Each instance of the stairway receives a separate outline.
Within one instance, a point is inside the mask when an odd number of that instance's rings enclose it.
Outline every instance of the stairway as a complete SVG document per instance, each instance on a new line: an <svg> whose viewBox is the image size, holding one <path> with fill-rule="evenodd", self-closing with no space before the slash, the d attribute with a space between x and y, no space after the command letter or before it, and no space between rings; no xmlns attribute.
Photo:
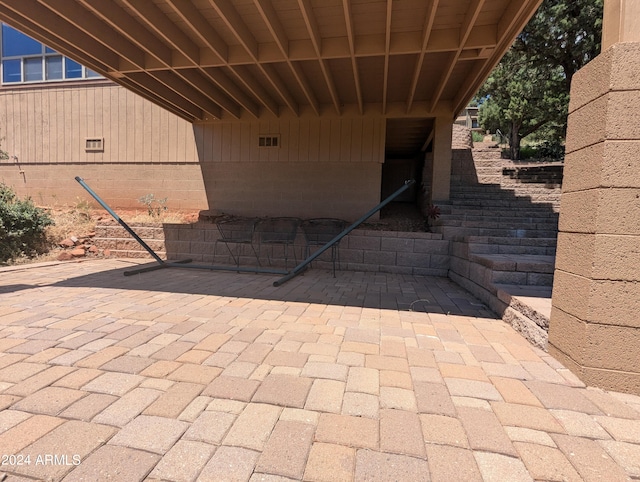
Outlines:
<svg viewBox="0 0 640 482"><path fill-rule="evenodd" d="M534 345L546 348L550 303L539 303L540 298L551 298L558 226L558 217L561 192L557 165L552 169L524 169L500 158L500 150L484 145L472 151L475 175L453 176L449 203L439 206L442 214L434 230L450 241L451 249L450 278L475 295L527 337Z"/></svg>

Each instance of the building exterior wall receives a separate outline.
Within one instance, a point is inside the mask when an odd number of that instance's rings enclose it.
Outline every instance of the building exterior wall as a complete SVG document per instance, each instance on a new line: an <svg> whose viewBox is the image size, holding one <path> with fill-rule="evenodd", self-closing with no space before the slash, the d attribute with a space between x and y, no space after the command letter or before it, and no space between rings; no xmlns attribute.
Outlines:
<svg viewBox="0 0 640 482"><path fill-rule="evenodd" d="M74 204L80 199L86 199L86 193L73 179L80 176L113 207L143 207L136 199L151 192L158 198L168 197L168 206L177 209L207 209L207 204L192 124L181 119L135 94L108 81L101 80L2 88L0 92L0 147L11 157L0 161L0 180L14 187L19 195L30 195L39 205ZM104 138L103 152L86 152L85 138Z"/></svg>
<svg viewBox="0 0 640 482"><path fill-rule="evenodd" d="M385 121L383 117L364 117L336 118L286 118L265 122L221 122L194 126L209 205L214 210L239 215L316 217L334 217L355 220L380 201L381 175L384 152ZM265 135L279 136L279 147L259 147L258 138Z"/></svg>
<svg viewBox="0 0 640 482"><path fill-rule="evenodd" d="M381 117L287 118L264 121L243 121L191 124L123 88L104 81L5 88L0 91L0 135L4 138L0 146L11 157L0 162L0 180L12 186L19 195L28 195L41 205L72 205L88 196L73 178L80 176L113 208L141 208L140 197L151 193L160 198L168 197L168 207L175 209L213 210L240 215L356 218L379 202L384 145L385 119ZM85 148L86 138L104 138L103 151L89 153ZM259 148L259 135L278 135L279 147Z"/></svg>

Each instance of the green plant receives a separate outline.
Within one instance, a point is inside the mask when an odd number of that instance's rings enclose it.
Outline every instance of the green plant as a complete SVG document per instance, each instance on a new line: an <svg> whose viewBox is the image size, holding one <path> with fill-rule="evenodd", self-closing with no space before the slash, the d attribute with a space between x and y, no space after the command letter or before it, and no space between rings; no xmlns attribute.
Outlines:
<svg viewBox="0 0 640 482"><path fill-rule="evenodd" d="M472 138L473 142L483 142L484 140L484 135L480 132L476 131L472 131Z"/></svg>
<svg viewBox="0 0 640 482"><path fill-rule="evenodd" d="M441 213L440 209L437 205L430 204L427 208L426 213L427 223L427 231L430 231L430 226L431 228L432 224L430 220L436 221L440 217Z"/></svg>
<svg viewBox="0 0 640 482"><path fill-rule="evenodd" d="M54 223L48 213L42 209L35 206L30 198L19 199L11 188L3 183L0 183L0 262L10 261L20 256L31 256L35 254L40 254L46 251L46 227Z"/></svg>
<svg viewBox="0 0 640 482"><path fill-rule="evenodd" d="M160 217L161 214L168 209L166 205L168 197L162 198L157 198L151 193L146 195L139 198L138 201L146 206L149 216L154 217Z"/></svg>

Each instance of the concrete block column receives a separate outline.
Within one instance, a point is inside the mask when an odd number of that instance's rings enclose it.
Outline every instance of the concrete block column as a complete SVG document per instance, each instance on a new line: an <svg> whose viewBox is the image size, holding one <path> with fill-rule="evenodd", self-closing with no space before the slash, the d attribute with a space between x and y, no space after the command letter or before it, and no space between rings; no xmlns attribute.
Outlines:
<svg viewBox="0 0 640 482"><path fill-rule="evenodd" d="M433 142L433 158L432 191L431 197L433 202L449 200L450 194L451 171L452 159L452 133L453 129L452 120L453 115L437 116L435 122L435 132Z"/></svg>
<svg viewBox="0 0 640 482"><path fill-rule="evenodd" d="M574 76L571 95L557 253L549 334L549 351L589 385L640 395L640 41L612 43L612 45Z"/></svg>

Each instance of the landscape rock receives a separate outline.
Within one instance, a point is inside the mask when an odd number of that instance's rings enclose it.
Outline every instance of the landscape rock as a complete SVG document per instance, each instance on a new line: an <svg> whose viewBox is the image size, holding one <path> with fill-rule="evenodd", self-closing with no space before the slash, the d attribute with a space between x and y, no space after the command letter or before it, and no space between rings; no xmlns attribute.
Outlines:
<svg viewBox="0 0 640 482"><path fill-rule="evenodd" d="M58 244L62 247L71 247L75 246L75 242L70 238L66 238Z"/></svg>
<svg viewBox="0 0 640 482"><path fill-rule="evenodd" d="M62 251L57 257L57 260L60 261L68 261L73 259L73 257L70 252L66 251Z"/></svg>
<svg viewBox="0 0 640 482"><path fill-rule="evenodd" d="M84 249L82 248L77 248L69 252L74 257L84 257L86 253Z"/></svg>

